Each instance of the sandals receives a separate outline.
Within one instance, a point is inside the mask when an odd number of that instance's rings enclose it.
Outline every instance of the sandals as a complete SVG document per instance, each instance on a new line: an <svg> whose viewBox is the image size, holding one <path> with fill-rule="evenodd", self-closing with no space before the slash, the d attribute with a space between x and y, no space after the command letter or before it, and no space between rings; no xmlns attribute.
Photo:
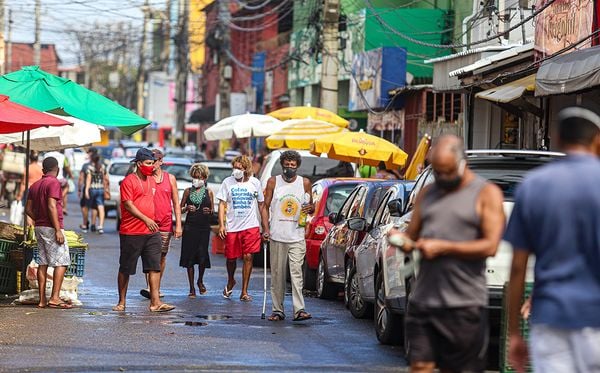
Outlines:
<svg viewBox="0 0 600 373"><path fill-rule="evenodd" d="M200 294L202 295L206 293L207 291L207 290L203 283L198 283L199 291Z"/></svg>
<svg viewBox="0 0 600 373"><path fill-rule="evenodd" d="M274 312L268 318L269 321L282 321L286 318L285 317L284 315L280 313Z"/></svg>
<svg viewBox="0 0 600 373"><path fill-rule="evenodd" d="M231 299L231 298L233 291L234 290L228 290L226 285L225 287L222 294L225 299Z"/></svg>
<svg viewBox="0 0 600 373"><path fill-rule="evenodd" d="M167 304L168 303L162 303L161 305L154 309L153 310L150 306L149 310L152 312L156 312L158 313L163 312L167 312L171 311L176 308L175 306Z"/></svg>
<svg viewBox="0 0 600 373"><path fill-rule="evenodd" d="M54 303L48 302L47 305L48 308L61 309L69 309L73 308L72 304L65 302L61 300L59 303Z"/></svg>
<svg viewBox="0 0 600 373"><path fill-rule="evenodd" d="M245 302L250 302L252 301L252 297L250 295L246 294L241 296L240 297L240 301Z"/></svg>
<svg viewBox="0 0 600 373"><path fill-rule="evenodd" d="M124 312L126 308L124 304L119 304L113 307L112 306L112 311L119 312Z"/></svg>
<svg viewBox="0 0 600 373"><path fill-rule="evenodd" d="M188 298L193 299L197 298L196 297L196 294L192 292L191 291L188 295Z"/></svg>
<svg viewBox="0 0 600 373"><path fill-rule="evenodd" d="M80 230L84 233L87 233L89 229L89 222L87 225L81 224L79 226Z"/></svg>
<svg viewBox="0 0 600 373"><path fill-rule="evenodd" d="M298 312L294 318L293 321L300 321L307 320L312 318L312 315L303 310L302 310Z"/></svg>

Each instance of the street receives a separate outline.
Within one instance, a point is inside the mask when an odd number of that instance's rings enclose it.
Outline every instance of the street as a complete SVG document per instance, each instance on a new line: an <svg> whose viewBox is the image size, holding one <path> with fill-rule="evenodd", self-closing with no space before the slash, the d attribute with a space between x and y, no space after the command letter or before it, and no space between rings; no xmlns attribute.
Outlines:
<svg viewBox="0 0 600 373"><path fill-rule="evenodd" d="M179 371L245 371L249 370L274 371L404 371L406 364L401 347L382 346L377 342L371 320L356 320L345 308L341 301L326 301L306 296L306 307L314 319L302 322L292 322L291 296L286 296L287 319L279 323L261 320L263 279L261 266L254 268L249 290L254 299L251 303L240 302L241 264L235 274L238 281L231 300L224 299L221 294L226 281L225 261L222 255L211 254L212 268L207 270L204 280L208 293L189 300L186 271L178 266L181 241L173 240L167 259L167 267L162 283L163 300L178 307L172 312L155 314L148 311L149 301L139 295L139 290L146 286L139 261L137 275L131 277L126 312L121 313L110 311L117 302L116 276L118 268L119 246L113 219L107 219L104 236L93 233L84 234L90 248L86 255L84 281L79 287L79 297L84 306L70 310L39 309L34 306L13 306L3 301L0 311L0 371L149 371L156 370ZM65 217L65 229L77 227L81 219L77 203L70 197L69 215ZM270 313L270 293L267 294L267 317Z"/></svg>

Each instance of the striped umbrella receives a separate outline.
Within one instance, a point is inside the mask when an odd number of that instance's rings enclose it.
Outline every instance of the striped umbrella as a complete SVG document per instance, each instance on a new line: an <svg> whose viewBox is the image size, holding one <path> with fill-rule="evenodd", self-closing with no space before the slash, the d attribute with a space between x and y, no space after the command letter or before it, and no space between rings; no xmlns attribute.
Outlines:
<svg viewBox="0 0 600 373"><path fill-rule="evenodd" d="M271 149L285 148L309 150L315 139L325 135L333 134L347 131L346 129L327 122L310 118L305 119L293 119L284 121L282 129L274 133L265 140L268 147Z"/></svg>

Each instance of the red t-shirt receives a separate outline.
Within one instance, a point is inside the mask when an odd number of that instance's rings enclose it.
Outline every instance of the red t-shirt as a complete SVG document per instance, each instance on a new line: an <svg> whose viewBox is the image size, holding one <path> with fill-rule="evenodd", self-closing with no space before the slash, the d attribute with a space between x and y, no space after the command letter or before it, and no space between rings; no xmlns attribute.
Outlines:
<svg viewBox="0 0 600 373"><path fill-rule="evenodd" d="M28 198L33 202L33 209L36 217L34 226L53 227L49 214L48 207L48 198L55 198L59 223L62 230L64 228L63 221L62 191L60 183L57 178L51 175L43 175L43 177L32 185L29 190Z"/></svg>
<svg viewBox="0 0 600 373"><path fill-rule="evenodd" d="M155 220L159 226L159 230L162 232L172 232L172 191L170 181L170 175L166 172L162 171L162 180L160 183L156 182L156 192L154 196L155 210Z"/></svg>
<svg viewBox="0 0 600 373"><path fill-rule="evenodd" d="M147 177L146 180L141 180L136 173L132 173L124 178L120 186L121 206L122 221L120 227L120 234L131 235L143 235L152 233L143 221L130 214L125 208L124 203L127 201L131 201L141 213L151 219L155 219L155 215L154 196L156 188L156 184L153 177Z"/></svg>

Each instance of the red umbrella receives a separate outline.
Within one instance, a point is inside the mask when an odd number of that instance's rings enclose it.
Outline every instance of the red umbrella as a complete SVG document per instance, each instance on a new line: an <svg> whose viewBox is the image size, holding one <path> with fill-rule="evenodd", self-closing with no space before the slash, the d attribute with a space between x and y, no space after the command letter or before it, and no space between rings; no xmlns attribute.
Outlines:
<svg viewBox="0 0 600 373"><path fill-rule="evenodd" d="M8 96L0 95L0 133L5 134L10 133L23 132L40 127L53 126L62 126L71 124L71 123L46 114L42 112L38 111L10 101Z"/></svg>

